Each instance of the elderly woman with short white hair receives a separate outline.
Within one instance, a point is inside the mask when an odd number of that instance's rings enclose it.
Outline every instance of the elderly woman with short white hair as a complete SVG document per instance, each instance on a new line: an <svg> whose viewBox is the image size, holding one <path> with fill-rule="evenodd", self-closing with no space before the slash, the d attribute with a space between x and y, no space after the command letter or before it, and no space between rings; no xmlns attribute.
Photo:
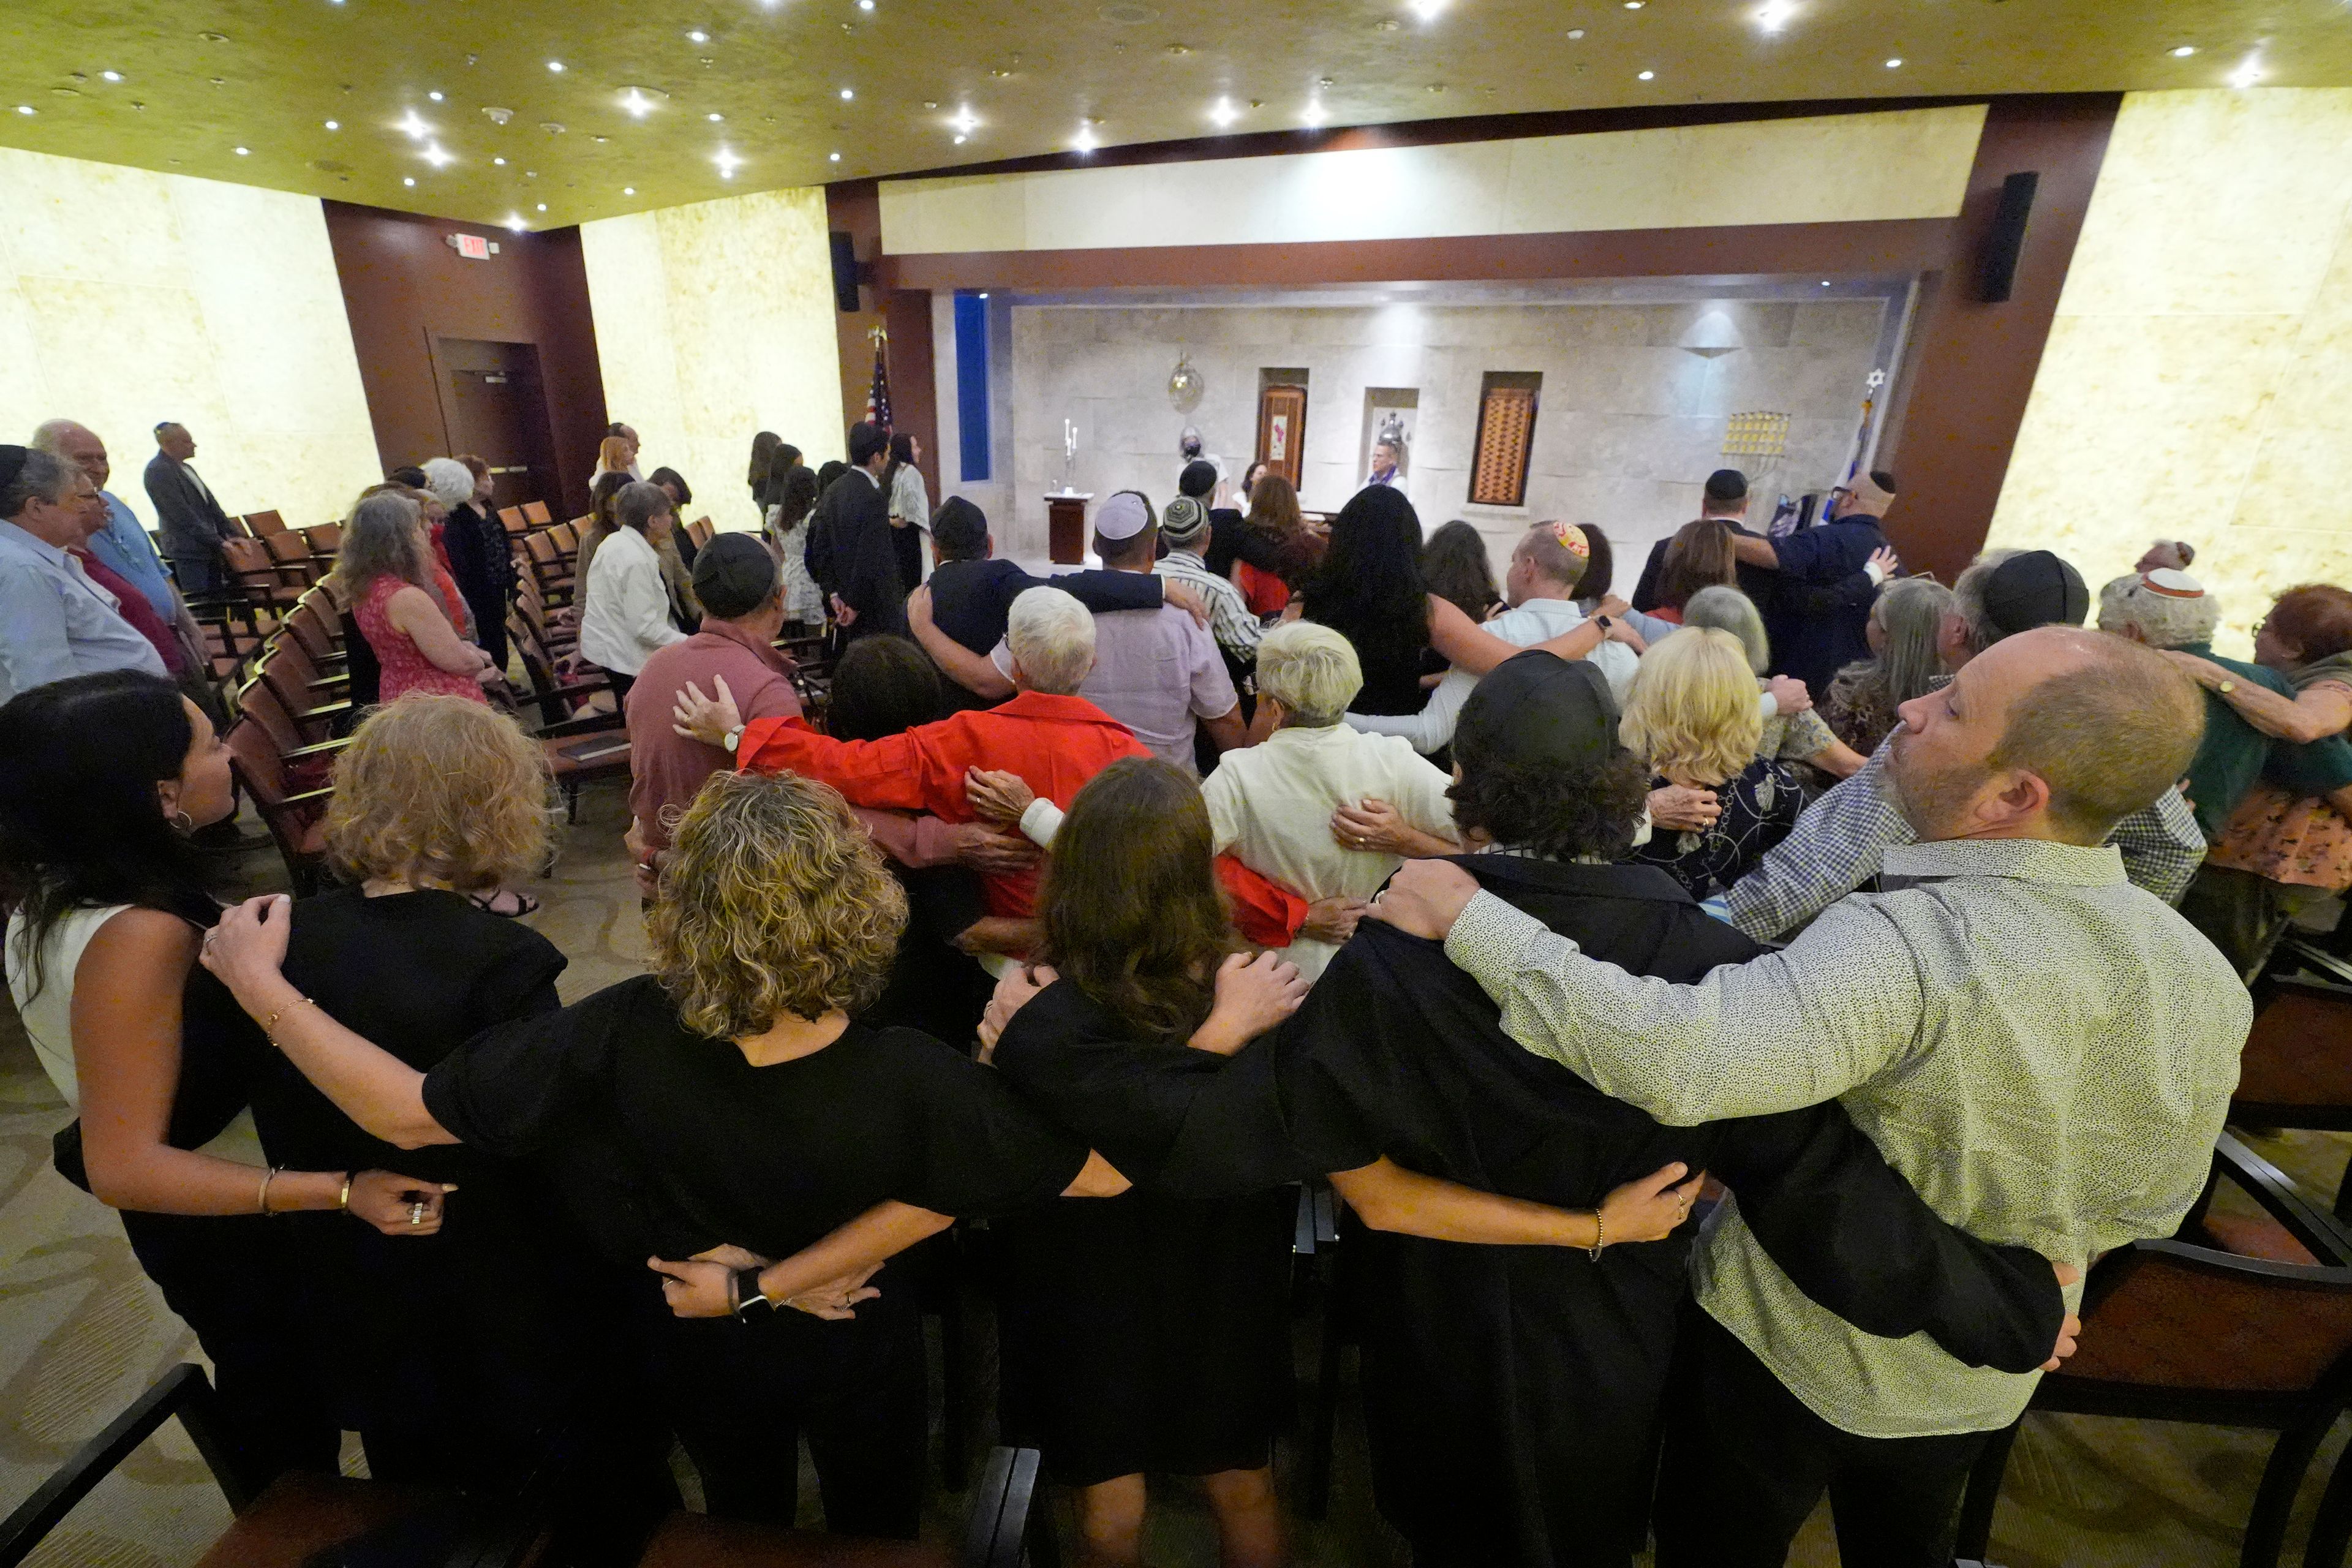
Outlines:
<svg viewBox="0 0 2352 1568"><path fill-rule="evenodd" d="M1313 901L1335 898L1370 900L1406 857L1458 853L1446 774L1414 752L1409 740L1359 731L1342 721L1363 681L1358 655L1344 635L1314 622L1293 621L1267 635L1258 647L1259 706L1273 715L1274 729L1263 743L1227 752L1202 786L1217 852L1232 851L1244 864ZM1337 952L1337 943L1303 936L1282 952L1311 982Z"/></svg>
<svg viewBox="0 0 2352 1568"><path fill-rule="evenodd" d="M424 465L426 490L447 512L443 536L451 574L473 619L474 639L503 670L509 659L505 621L517 572L504 528L490 504L493 482L487 465L478 457L435 458Z"/></svg>
<svg viewBox="0 0 2352 1568"><path fill-rule="evenodd" d="M1811 710L1790 712L1776 710L1761 721L1756 756L1765 761L1804 762L1839 780L1859 771L1866 760L1838 738L1818 712ZM1738 637L1761 692L1769 686L1766 677L1771 659L1769 640L1760 614L1754 603L1737 587L1709 586L1692 595L1683 609L1685 627L1713 626Z"/></svg>

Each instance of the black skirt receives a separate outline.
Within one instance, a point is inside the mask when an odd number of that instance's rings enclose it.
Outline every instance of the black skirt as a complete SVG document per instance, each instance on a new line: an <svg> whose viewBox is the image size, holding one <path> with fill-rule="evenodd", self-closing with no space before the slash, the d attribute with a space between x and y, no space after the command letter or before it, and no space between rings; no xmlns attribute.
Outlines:
<svg viewBox="0 0 2352 1568"><path fill-rule="evenodd" d="M1049 1474L1065 1484L1089 1485L1133 1473L1210 1474L1267 1465L1274 1435L1289 1423L1292 1395L1287 1297L1295 1195L1288 1188L1204 1203L1134 1191L1115 1199L1066 1199L993 1223L1003 1248L1000 1334L1003 1376L1000 1416L1007 1443L1040 1447Z"/></svg>

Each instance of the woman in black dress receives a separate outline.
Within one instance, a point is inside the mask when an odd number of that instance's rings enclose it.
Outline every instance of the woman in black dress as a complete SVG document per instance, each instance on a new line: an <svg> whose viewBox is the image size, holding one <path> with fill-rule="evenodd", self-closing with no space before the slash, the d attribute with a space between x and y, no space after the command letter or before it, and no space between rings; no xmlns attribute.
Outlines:
<svg viewBox="0 0 2352 1568"><path fill-rule="evenodd" d="M441 1187L358 1161L262 1164L244 1108L265 1054L261 1037L215 979L195 965L200 939L219 914L188 835L235 812L229 757L205 717L163 677L121 670L72 678L20 693L0 710L0 890L15 907L6 939L7 980L37 1053L78 1118L55 1139L58 1173L119 1211L134 1255L210 1358L234 1443L256 1484L287 1468L333 1471L340 1435L300 1354L299 1282L285 1222L259 1217L312 1210L324 1224L357 1234L354 1216L395 1237L426 1237L440 1226Z"/></svg>
<svg viewBox="0 0 2352 1568"><path fill-rule="evenodd" d="M592 1281L560 1283L581 1249L551 1232L538 1184L521 1167L459 1147L401 1152L352 1122L283 1058L275 1058L255 1089L256 1120L265 1151L276 1164L334 1168L399 1163L453 1189L450 1225L431 1241L409 1245L303 1215L288 1230L310 1288L308 1310L321 1384L336 1401L340 1426L361 1435L374 1479L461 1486L527 1471L543 1435L566 1418L567 1352L585 1350L563 1331L583 1324ZM297 902L284 973L323 1013L425 1071L488 1026L554 1012L564 957L539 932L482 909L472 898L538 873L549 841L545 754L503 714L460 698L418 693L374 712L338 758L326 827L329 863L347 885Z"/></svg>
<svg viewBox="0 0 2352 1568"><path fill-rule="evenodd" d="M291 1060L363 1130L404 1148L461 1142L507 1157L540 1156L581 1227L609 1260L680 1259L643 1275L635 1304L670 1421L701 1475L710 1512L790 1524L797 1508L797 1437L808 1433L830 1530L911 1538L919 1522L927 1435L924 1359L916 1302L895 1275L846 1281L806 1311L761 1293L760 1269L886 1201L935 1215L1001 1213L1072 1191L1117 1191L1116 1175L1024 1110L994 1075L925 1035L862 1026L851 1017L878 993L905 917L905 900L837 793L797 776L720 773L709 779L675 833L649 925L656 973L614 985L567 1008L490 1029L423 1073L312 1007L279 971L288 935L284 900L257 900L228 914L205 959L256 1017L276 1017L275 1039ZM837 1302L869 1302L851 1317Z"/></svg>

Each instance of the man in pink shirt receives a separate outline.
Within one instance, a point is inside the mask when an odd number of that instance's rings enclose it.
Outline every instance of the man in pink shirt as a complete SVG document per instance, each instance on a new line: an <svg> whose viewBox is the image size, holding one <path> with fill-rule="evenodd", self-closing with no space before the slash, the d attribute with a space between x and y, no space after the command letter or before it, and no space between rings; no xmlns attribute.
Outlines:
<svg viewBox="0 0 2352 1568"><path fill-rule="evenodd" d="M697 634L651 655L625 701L632 763L630 848L649 897L652 869L669 842L670 828L711 773L733 765L724 751L676 733L671 711L690 682L709 691L722 675L745 720L798 718L803 708L791 679L793 663L772 646L785 616L775 561L752 533L729 533L717 536L697 554L692 584L706 615ZM932 817L859 809L857 816L880 847L901 864L917 868L961 861L983 871L1032 858L1026 843L994 833L982 824L950 824Z"/></svg>

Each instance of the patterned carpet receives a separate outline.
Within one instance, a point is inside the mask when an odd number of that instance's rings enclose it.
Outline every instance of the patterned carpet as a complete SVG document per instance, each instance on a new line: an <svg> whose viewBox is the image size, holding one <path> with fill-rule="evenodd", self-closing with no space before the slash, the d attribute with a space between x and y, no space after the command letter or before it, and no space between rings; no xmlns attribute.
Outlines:
<svg viewBox="0 0 2352 1568"><path fill-rule="evenodd" d="M0 1509L12 1508L166 1367L196 1355L193 1341L139 1272L112 1215L49 1171L48 1138L65 1116L5 1002L0 1002ZM2243 1523L2271 1439L2263 1433L2084 1417L2032 1416L2013 1456L1996 1526L1993 1559L2010 1568L2121 1568L2159 1563L2179 1568L2236 1562ZM178 1568L194 1562L226 1522L228 1513L185 1437L169 1426L80 1507L31 1561L50 1568ZM572 959L561 988L569 1001L638 971L646 951L637 899L618 843L625 815L620 790L590 789L552 876L531 889L545 903L532 921ZM1370 1510L1361 1430L1351 1401L1344 1401L1329 1520L1297 1528L1297 1561L1318 1568L1402 1568L1404 1554ZM1158 1487L1149 1553L1154 1564L1213 1564L1214 1540L1197 1496L1179 1483ZM2285 1133L2256 1142L2257 1148L2317 1193L2332 1194L2352 1137ZM2341 1431L2323 1451L2302 1496L2287 1560L2295 1563L2319 1488L2345 1444ZM1838 1562L1825 1513L1811 1521L1790 1561L1811 1566ZM993 1398L984 1310L971 1323L983 1440ZM274 855L244 857L247 891L283 885ZM1276 1457L1286 1491L1294 1492L1302 1468L1294 1439ZM951 1533L961 1500L935 1497L934 1526ZM1313 1369L1313 1323L1300 1321L1301 1374ZM346 1468L362 1473L352 1444Z"/></svg>

